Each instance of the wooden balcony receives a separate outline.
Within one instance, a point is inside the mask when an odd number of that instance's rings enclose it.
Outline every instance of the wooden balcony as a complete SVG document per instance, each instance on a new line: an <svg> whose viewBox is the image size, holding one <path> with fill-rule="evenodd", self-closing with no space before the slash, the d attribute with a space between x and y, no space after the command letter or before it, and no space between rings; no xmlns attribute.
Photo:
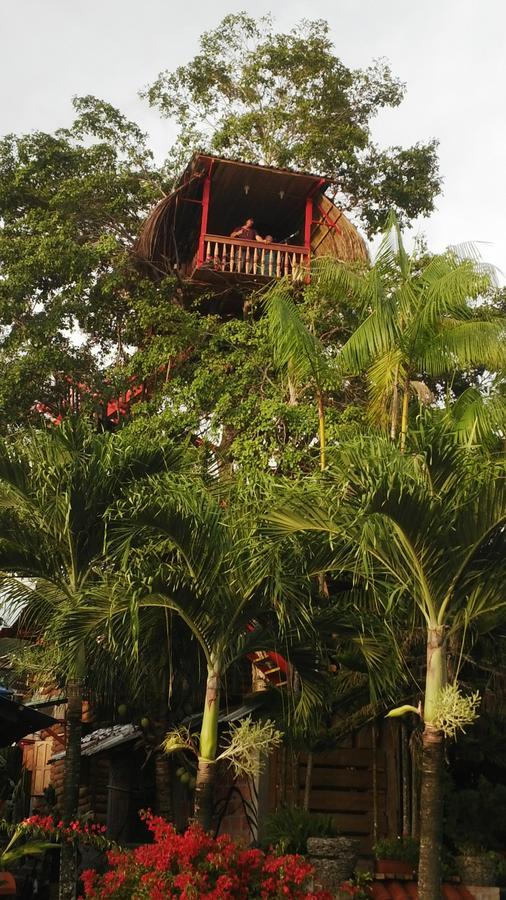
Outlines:
<svg viewBox="0 0 506 900"><path fill-rule="evenodd" d="M285 277L292 281L307 281L309 277L310 248L293 245L273 243L266 244L255 241L249 241L217 235L205 234L199 255L193 263L192 280L210 282L239 280L261 283Z"/></svg>

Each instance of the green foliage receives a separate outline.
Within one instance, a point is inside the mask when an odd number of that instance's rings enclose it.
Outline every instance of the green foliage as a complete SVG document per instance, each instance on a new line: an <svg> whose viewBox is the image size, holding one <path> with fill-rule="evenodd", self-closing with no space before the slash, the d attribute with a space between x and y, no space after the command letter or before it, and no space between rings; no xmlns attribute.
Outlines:
<svg viewBox="0 0 506 900"><path fill-rule="evenodd" d="M469 695L463 695L460 687L456 684L448 684L441 691L439 696L436 700L436 706L434 720L435 726L443 732L447 738L455 738L460 730L464 732L467 725L471 724L479 717L477 710L481 702L479 690Z"/></svg>
<svg viewBox="0 0 506 900"><path fill-rule="evenodd" d="M285 806L266 818L262 831L262 839L261 844L263 848L276 847L283 853L292 853L307 854L307 839L311 837L336 837L338 833L332 817L328 815L311 813L299 807Z"/></svg>
<svg viewBox="0 0 506 900"><path fill-rule="evenodd" d="M444 830L446 839L456 848L463 849L466 845L494 850L502 850L506 839L506 786L492 783L482 775L474 785L463 788L457 787L450 778L446 783L445 798L445 813Z"/></svg>
<svg viewBox="0 0 506 900"><path fill-rule="evenodd" d="M349 70L336 55L327 21L306 19L285 34L276 31L270 15L256 20L245 13L227 15L217 28L202 34L199 53L185 66L163 72L143 94L167 116L173 118L180 128L179 143L183 149L204 147L216 153L269 165L288 166L318 172L330 177L336 187L360 213L369 232L383 225L387 210L393 206L407 219L430 212L440 187L436 154L437 142L431 141L405 149L396 147L381 151L371 140L370 122L381 109L398 106L404 96L404 86L392 73L386 60L375 60L367 69Z"/></svg>
<svg viewBox="0 0 506 900"><path fill-rule="evenodd" d="M283 735L269 719L253 722L250 714L243 719L237 724L231 723L227 737L225 749L218 755L217 760L226 760L232 768L236 777L245 776L256 778L263 769L267 758L282 743Z"/></svg>
<svg viewBox="0 0 506 900"><path fill-rule="evenodd" d="M55 850L59 848L57 844L42 840L31 840L20 843L18 842L26 837L26 828L22 825L12 829L8 843L0 852L0 869L8 869L25 856L37 856L42 854L49 850ZM10 824L3 821L0 821L0 827L9 833L10 829ZM2 879L0 874L0 888Z"/></svg>
<svg viewBox="0 0 506 900"><path fill-rule="evenodd" d="M129 343L139 342L140 334L135 305L164 293L163 284L158 291L139 276L132 266L129 251L140 222L161 191L152 158L141 131L113 107L91 96L73 100L77 116L71 127L52 134L40 132L19 136L9 135L0 140L0 358L4 376L0 390L1 425L34 417L33 404L40 401L57 412L68 398L68 379L88 386L90 393L100 379L102 364L95 351L114 351L121 362Z"/></svg>
<svg viewBox="0 0 506 900"><path fill-rule="evenodd" d="M414 868L418 864L419 848L419 843L415 839L407 837L395 836L382 839L376 842L373 847L373 852L376 859L385 859L403 861L412 864Z"/></svg>
<svg viewBox="0 0 506 900"><path fill-rule="evenodd" d="M406 438L408 405L413 398L418 407L432 404L435 398L429 388L439 381L449 384L454 375L481 364L493 372L503 373L506 363L505 346L506 320L484 296L491 286L490 273L476 259L463 259L453 251L445 254L421 259L416 255L408 256L403 245L401 231L395 215L391 214L372 268L359 273L333 260L315 261L315 278L321 290L338 296L347 295L358 310L362 310L362 320L342 348L337 361L338 371L343 376L367 374L371 418L389 430L393 438L401 431L401 442ZM463 441L470 432L464 421L466 415L474 421L482 394L475 392L462 401L457 427ZM504 415L504 404L497 399L482 408L477 427L480 438L494 419ZM401 416L401 396L405 404ZM471 409L471 398L477 402Z"/></svg>
<svg viewBox="0 0 506 900"><path fill-rule="evenodd" d="M78 665L82 670L87 648L81 643L73 644L64 637L69 618L93 607L93 591L109 594L104 563L106 532L106 512L131 482L147 476L151 472L169 467L182 468L185 464L185 452L159 437L156 442L133 443L127 431L114 435L97 433L81 418L68 418L58 429L21 431L0 443L0 581L4 598L23 611L23 617L38 644L32 654L34 667L43 668L46 679L52 676L64 680ZM100 668L102 642L97 646L95 633L91 642L95 667ZM49 652L47 643L55 645Z"/></svg>

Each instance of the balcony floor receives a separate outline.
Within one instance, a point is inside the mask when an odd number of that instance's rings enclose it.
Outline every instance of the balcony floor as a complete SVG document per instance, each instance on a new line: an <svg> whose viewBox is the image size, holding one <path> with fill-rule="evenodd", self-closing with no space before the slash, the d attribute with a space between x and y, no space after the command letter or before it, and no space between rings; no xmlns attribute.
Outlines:
<svg viewBox="0 0 506 900"><path fill-rule="evenodd" d="M227 289L232 286L261 286L277 280L276 276L256 275L248 273L215 269L212 266L205 265L194 268L190 275L190 280L197 284L208 285L217 288Z"/></svg>

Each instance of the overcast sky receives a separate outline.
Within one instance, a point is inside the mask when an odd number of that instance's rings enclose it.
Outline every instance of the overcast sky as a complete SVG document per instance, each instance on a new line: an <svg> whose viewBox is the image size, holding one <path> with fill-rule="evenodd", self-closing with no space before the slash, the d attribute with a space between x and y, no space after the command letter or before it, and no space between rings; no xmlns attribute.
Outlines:
<svg viewBox="0 0 506 900"><path fill-rule="evenodd" d="M0 133L51 130L71 122L70 98L88 92L113 103L151 134L153 148L161 157L171 140L171 127L137 98L138 89L153 81L159 71L185 63L196 52L201 31L216 26L224 14L245 10L254 16L273 11L280 28L285 30L303 17L328 19L338 54L347 66L362 67L379 55L389 58L394 73L407 83L407 96L400 108L382 113L374 123L374 138L383 145L412 143L434 137L439 139L444 188L431 219L418 221L414 229L425 233L432 251L467 240L483 241L482 255L506 273L505 174L506 3L502 0L314 0L310 4L294 0L273 2L177 0L0 0Z"/></svg>

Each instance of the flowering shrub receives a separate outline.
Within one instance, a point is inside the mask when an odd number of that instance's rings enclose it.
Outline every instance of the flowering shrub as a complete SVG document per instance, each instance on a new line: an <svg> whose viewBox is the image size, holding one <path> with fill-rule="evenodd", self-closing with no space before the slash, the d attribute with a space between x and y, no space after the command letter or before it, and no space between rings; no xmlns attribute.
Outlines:
<svg viewBox="0 0 506 900"><path fill-rule="evenodd" d="M117 900L166 900L173 897L182 900L240 900L245 897L254 900L274 900L278 898L292 898L296 900L331 900L331 895L324 891L312 892L307 885L314 869L300 857L292 855L276 856L254 849L241 849L227 834L214 839L194 824L182 835L178 835L172 825L148 812L144 816L147 826L153 835L153 843L141 846L131 851L111 850L107 855L111 869L106 874L99 875L93 870L85 871L82 876L85 898L113 898Z"/></svg>
<svg viewBox="0 0 506 900"><path fill-rule="evenodd" d="M0 820L0 831L11 836L17 831L36 839L50 840L57 843L68 841L72 842L78 840L82 843L91 844L101 850L106 850L117 846L105 837L106 826L88 821L82 821L77 820L70 822L68 826L64 825L63 821L57 821L51 814L43 816L39 815L33 815L16 824L9 823L4 820Z"/></svg>
<svg viewBox="0 0 506 900"><path fill-rule="evenodd" d="M353 877L344 882L339 886L338 893L342 900L368 900L372 897L371 883L372 877L368 871L362 873L358 873Z"/></svg>

